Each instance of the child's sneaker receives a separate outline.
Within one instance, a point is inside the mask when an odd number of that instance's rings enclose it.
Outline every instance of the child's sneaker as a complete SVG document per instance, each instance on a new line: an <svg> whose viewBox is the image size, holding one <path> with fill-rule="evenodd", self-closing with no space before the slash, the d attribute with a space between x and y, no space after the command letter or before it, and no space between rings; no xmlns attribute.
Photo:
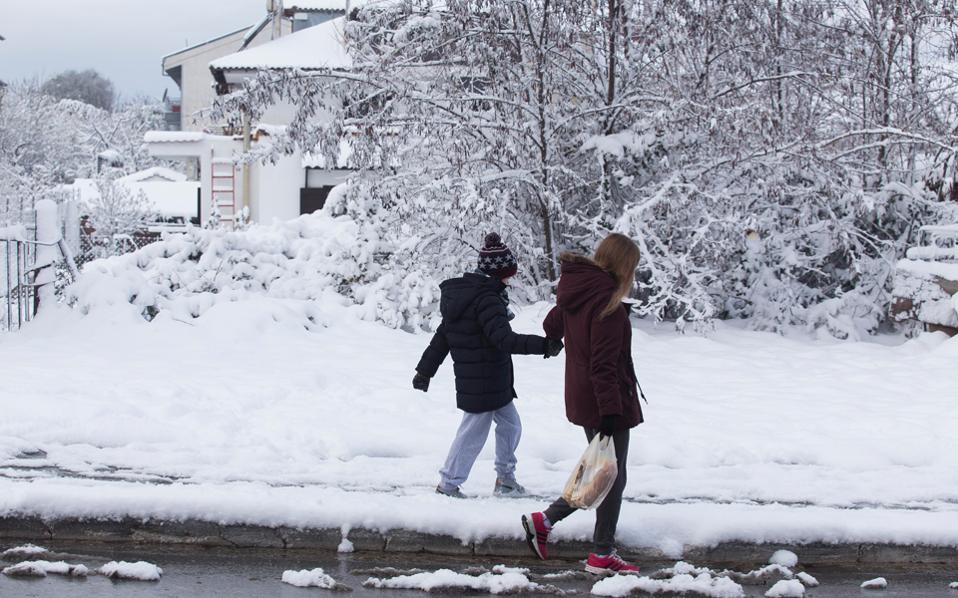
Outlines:
<svg viewBox="0 0 958 598"><path fill-rule="evenodd" d="M453 498L461 499L465 499L468 497L460 491L459 486L451 489L445 489L440 485L436 487L436 493L445 496Z"/></svg>
<svg viewBox="0 0 958 598"><path fill-rule="evenodd" d="M639 572L639 567L622 560L614 550L611 554L604 556L597 555L591 552L588 557L585 569L587 572L598 575L612 575L621 573L626 574L635 574Z"/></svg>
<svg viewBox="0 0 958 598"><path fill-rule="evenodd" d="M526 532L527 542L530 548L540 559L545 560L548 558L547 541L551 528L542 512L538 512L522 516L522 523Z"/></svg>
<svg viewBox="0 0 958 598"><path fill-rule="evenodd" d="M509 498L518 498L527 496L526 490L524 487L514 480L507 480L497 479L495 484L494 493L495 496Z"/></svg>

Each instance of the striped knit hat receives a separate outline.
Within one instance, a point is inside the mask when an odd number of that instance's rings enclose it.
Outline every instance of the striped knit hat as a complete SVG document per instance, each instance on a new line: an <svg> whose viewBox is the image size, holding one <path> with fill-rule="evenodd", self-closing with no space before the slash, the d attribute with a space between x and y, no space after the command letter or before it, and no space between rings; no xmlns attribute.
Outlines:
<svg viewBox="0 0 958 598"><path fill-rule="evenodd" d="M477 270L482 273L501 280L514 276L517 272L517 261L510 249L503 243L499 234L492 232L485 237L484 244L480 251Z"/></svg>

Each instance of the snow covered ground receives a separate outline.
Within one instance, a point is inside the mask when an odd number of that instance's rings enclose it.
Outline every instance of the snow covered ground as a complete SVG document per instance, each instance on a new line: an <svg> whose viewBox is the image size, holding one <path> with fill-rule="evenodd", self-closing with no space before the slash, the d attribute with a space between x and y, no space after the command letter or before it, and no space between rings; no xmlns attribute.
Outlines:
<svg viewBox="0 0 958 598"><path fill-rule="evenodd" d="M585 444L581 431L565 421L562 404L563 360L516 356L518 405L525 427L519 454L519 480L542 499L493 499L492 440L463 489L477 498L461 502L433 494L438 470L458 423L451 364L445 364L426 395L411 389L412 370L429 338L358 319L352 309L327 300L307 310L302 300L254 298L214 304L199 318L185 322L159 316L152 324L119 311L49 313L19 334L0 336L0 515L197 518L214 521L330 527L403 528L452 534L466 541L492 536L520 537L519 514L540 508L559 491ZM677 556L684 546L739 540L780 543L866 541L958 545L958 451L955 443L958 340L935 335L878 342L815 341L747 331L723 324L707 338L641 325L634 335L635 362L650 404L643 406L647 421L634 432L620 539L628 545L656 547ZM582 512L557 527L558 539L590 537L593 515ZM548 305L521 309L515 328L535 333ZM325 326L305 326L307 313Z"/></svg>

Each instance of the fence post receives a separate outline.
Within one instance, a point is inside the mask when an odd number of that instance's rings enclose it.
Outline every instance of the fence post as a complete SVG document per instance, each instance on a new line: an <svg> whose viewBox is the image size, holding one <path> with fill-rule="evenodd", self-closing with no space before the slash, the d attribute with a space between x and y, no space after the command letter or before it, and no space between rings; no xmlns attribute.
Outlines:
<svg viewBox="0 0 958 598"><path fill-rule="evenodd" d="M36 275L34 281L38 303L37 308L56 305L55 276L55 266L58 248L57 244L60 239L60 232L58 210L55 202L48 199L36 201L36 237L37 245L36 249L35 266Z"/></svg>

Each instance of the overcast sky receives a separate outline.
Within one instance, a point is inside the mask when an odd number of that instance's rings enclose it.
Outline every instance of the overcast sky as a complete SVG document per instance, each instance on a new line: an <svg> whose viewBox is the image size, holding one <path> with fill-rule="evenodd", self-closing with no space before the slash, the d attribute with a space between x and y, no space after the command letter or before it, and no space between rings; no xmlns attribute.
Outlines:
<svg viewBox="0 0 958 598"><path fill-rule="evenodd" d="M144 94L157 97L168 87L172 94L177 89L175 83L161 72L161 57L169 53L254 23L265 14L267 0L64 0L0 0L0 33L7 41L0 41L0 80L12 81L26 77L38 76L47 78L64 70L93 68L113 81L119 93L128 96Z"/></svg>

